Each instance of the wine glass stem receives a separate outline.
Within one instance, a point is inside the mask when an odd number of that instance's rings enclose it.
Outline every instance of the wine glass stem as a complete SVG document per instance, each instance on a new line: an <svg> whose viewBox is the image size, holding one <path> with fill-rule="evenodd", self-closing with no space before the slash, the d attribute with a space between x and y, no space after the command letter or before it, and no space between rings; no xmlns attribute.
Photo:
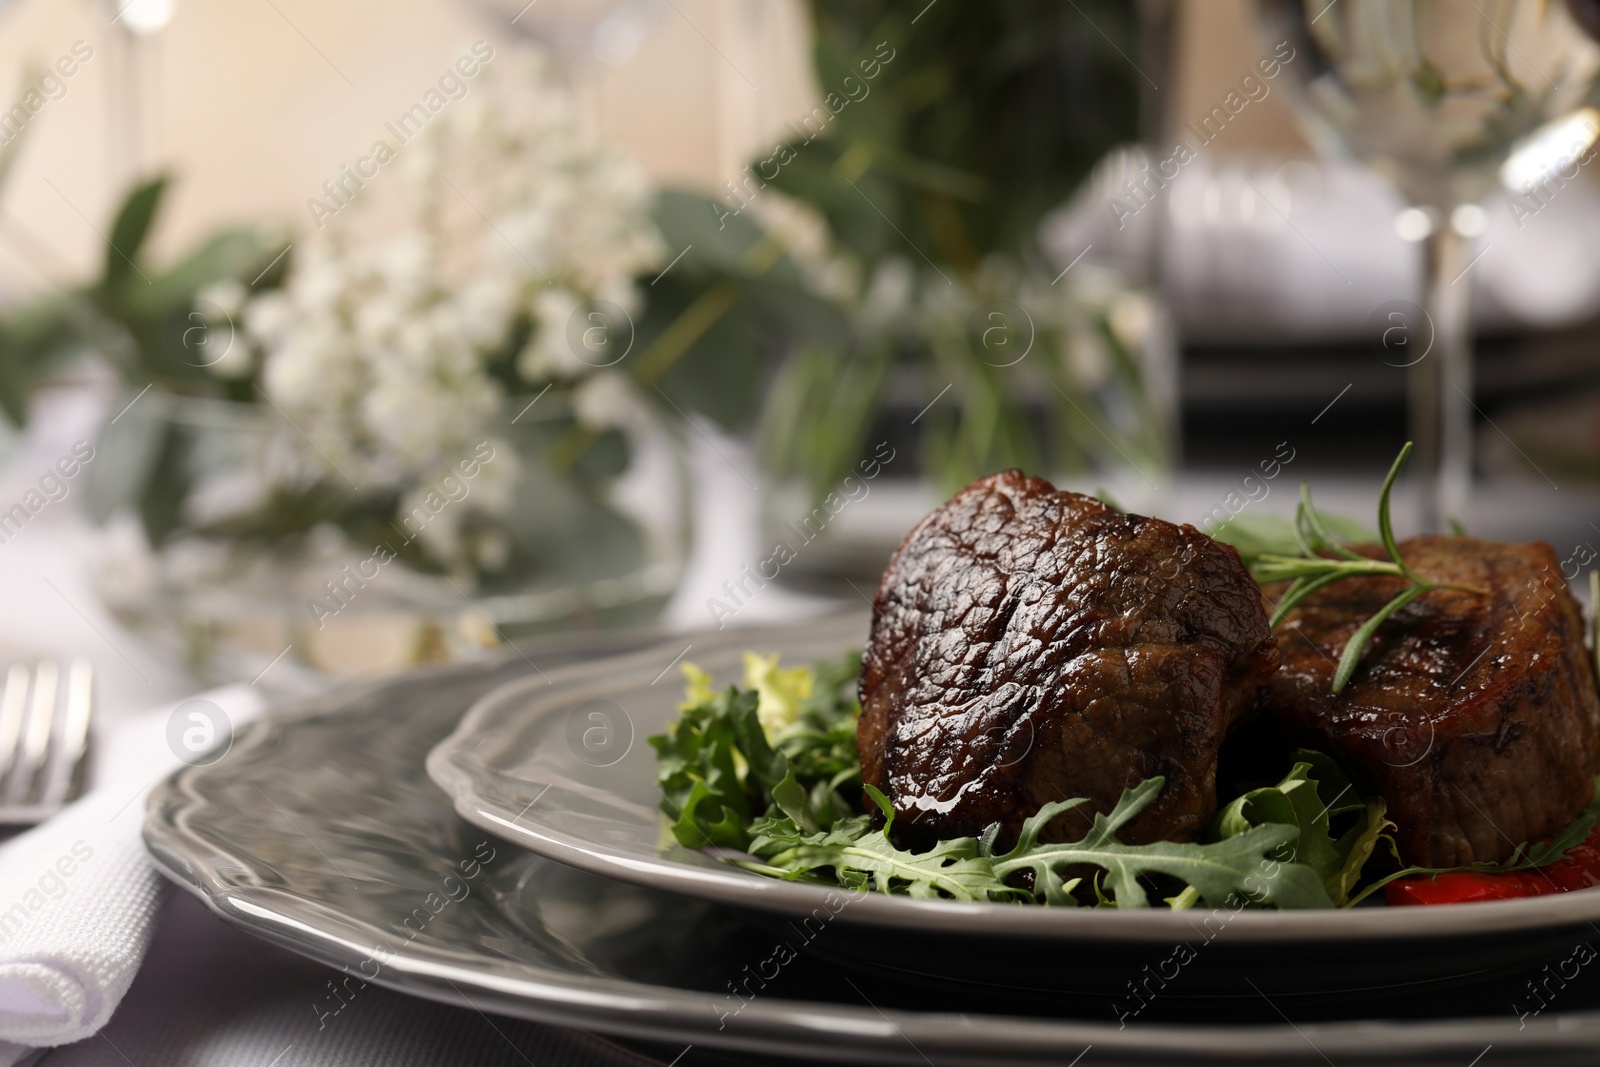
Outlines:
<svg viewBox="0 0 1600 1067"><path fill-rule="evenodd" d="M1416 477L1419 525L1424 532L1440 532L1446 520L1463 518L1471 491L1473 390L1470 324L1471 285L1467 241L1445 220L1431 233L1424 246L1424 302L1434 341L1428 353L1410 368L1408 386L1412 438L1416 442L1413 463Z"/></svg>

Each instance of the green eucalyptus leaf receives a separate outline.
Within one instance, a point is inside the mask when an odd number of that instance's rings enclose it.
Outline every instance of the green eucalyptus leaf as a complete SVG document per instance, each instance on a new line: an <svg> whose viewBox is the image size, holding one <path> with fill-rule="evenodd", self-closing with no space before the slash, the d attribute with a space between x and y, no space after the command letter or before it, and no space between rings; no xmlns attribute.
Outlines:
<svg viewBox="0 0 1600 1067"><path fill-rule="evenodd" d="M679 275L717 275L752 276L769 275L797 285L800 277L793 263L782 255L783 246L769 243L769 236L756 220L754 213L740 211L741 200L730 192L725 199L714 199L682 189L667 189L658 194L653 211L654 220L668 246L668 259L684 254L655 277L663 280ZM646 288L654 288L647 279ZM754 195L754 189L744 195Z"/></svg>
<svg viewBox="0 0 1600 1067"><path fill-rule="evenodd" d="M167 423L161 432L162 440L155 462L138 501L138 511L149 545L158 549L182 524L184 507L193 485L192 454L195 442L192 431L176 423Z"/></svg>
<svg viewBox="0 0 1600 1067"><path fill-rule="evenodd" d="M170 399L165 394L153 388L142 395L133 391L118 399L118 405L96 437L94 459L82 473L86 510L92 521L102 524L119 511L133 509L145 496L166 444L166 409Z"/></svg>
<svg viewBox="0 0 1600 1067"><path fill-rule="evenodd" d="M7 339L0 332L0 411L4 412L12 427L20 428L27 423L30 383L22 357L6 343Z"/></svg>
<svg viewBox="0 0 1600 1067"><path fill-rule="evenodd" d="M153 322L160 322L188 311L196 295L208 285L230 279L246 284L283 249L257 230L241 229L215 234L169 269L159 273L149 270L150 284L130 287L123 303L127 314Z"/></svg>
<svg viewBox="0 0 1600 1067"><path fill-rule="evenodd" d="M163 175L136 186L123 203L113 224L105 256L101 288L108 293L121 289L131 277L138 277L139 269L136 265L170 181Z"/></svg>

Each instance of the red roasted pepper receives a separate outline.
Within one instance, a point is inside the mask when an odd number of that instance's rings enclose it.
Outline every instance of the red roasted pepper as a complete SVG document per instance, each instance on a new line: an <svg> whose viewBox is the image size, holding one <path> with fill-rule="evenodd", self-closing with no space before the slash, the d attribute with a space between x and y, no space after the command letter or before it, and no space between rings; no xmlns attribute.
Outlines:
<svg viewBox="0 0 1600 1067"><path fill-rule="evenodd" d="M1455 872L1397 880L1384 887L1386 902L1392 906L1452 904L1541 896L1555 893L1600 886L1600 827L1570 851L1563 860L1541 868L1504 873Z"/></svg>

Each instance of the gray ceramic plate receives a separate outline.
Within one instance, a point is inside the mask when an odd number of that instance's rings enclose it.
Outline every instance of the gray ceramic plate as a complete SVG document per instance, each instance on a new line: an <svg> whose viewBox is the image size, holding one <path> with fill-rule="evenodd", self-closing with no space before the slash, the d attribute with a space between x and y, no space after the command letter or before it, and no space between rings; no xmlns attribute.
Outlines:
<svg viewBox="0 0 1600 1067"><path fill-rule="evenodd" d="M567 1026L696 1046L686 1064L708 1047L881 1064L1068 1064L1092 1045L1084 1067L1110 1063L1468 1063L1488 1045L1529 1058L1591 1062L1600 1038L1600 989L1585 988L1586 972L1565 985L1556 1004L1525 1027L1507 1010L1516 988L1479 985L1441 997L1388 998L1374 1019L1321 999L1280 999L1270 966L1256 972L1253 990L1227 1010L1185 1014L1177 991L1196 972L1189 967L1129 1018L1130 999L1026 997L986 958L970 965L995 981L980 992L838 965L828 955L855 939L843 925L777 934L712 904L597 876L521 851L460 820L421 770L424 756L484 692L528 676L551 691L565 691L653 664L659 673L690 638L629 660L561 667L586 653L619 651L628 641L530 646L540 677L522 660L420 673L383 685L335 693L244 729L224 760L177 773L153 794L145 839L160 868L223 917L270 941L414 995ZM735 642L787 648L794 635L746 633ZM1135 955L1120 964L1131 979L1146 962L1161 971L1160 958ZM1087 963L1057 952L1058 970L1082 969Z"/></svg>
<svg viewBox="0 0 1600 1067"><path fill-rule="evenodd" d="M675 716L683 680L669 662L684 657L713 673L720 685L739 680L744 649L779 653L790 665L836 657L865 643L867 617L850 615L792 628L686 635L680 642L614 659L590 671L570 672L561 679L525 678L490 693L470 710L456 731L428 756L428 771L468 821L542 855L594 873L750 909L803 917L826 905L829 890L749 874L706 852L685 849L663 836L653 750L643 741ZM1545 933L1600 922L1600 889L1551 897L1436 908L1383 908L1313 911L1245 911L1227 918L1227 944L1296 945L1424 939L1499 938L1531 946ZM1162 944L1193 940L1204 913L1182 911L1048 908L922 900L875 895L852 903L839 917L852 924L945 937L955 934L1073 944L1085 941Z"/></svg>

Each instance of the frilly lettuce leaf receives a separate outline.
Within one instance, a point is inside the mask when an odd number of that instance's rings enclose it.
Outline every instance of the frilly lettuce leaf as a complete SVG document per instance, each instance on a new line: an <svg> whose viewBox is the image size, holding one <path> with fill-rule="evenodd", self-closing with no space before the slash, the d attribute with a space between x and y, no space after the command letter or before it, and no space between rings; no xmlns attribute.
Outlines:
<svg viewBox="0 0 1600 1067"><path fill-rule="evenodd" d="M685 711L710 701L714 697L713 679L710 673L705 671L693 663L685 661L680 668L686 679L685 698L678 706L679 711Z"/></svg>
<svg viewBox="0 0 1600 1067"><path fill-rule="evenodd" d="M815 677L813 669L808 667L780 668L778 654L764 655L746 650L743 656L744 671L743 686L759 693L758 715L770 739L776 737L782 730L798 721L804 704L811 698Z"/></svg>

